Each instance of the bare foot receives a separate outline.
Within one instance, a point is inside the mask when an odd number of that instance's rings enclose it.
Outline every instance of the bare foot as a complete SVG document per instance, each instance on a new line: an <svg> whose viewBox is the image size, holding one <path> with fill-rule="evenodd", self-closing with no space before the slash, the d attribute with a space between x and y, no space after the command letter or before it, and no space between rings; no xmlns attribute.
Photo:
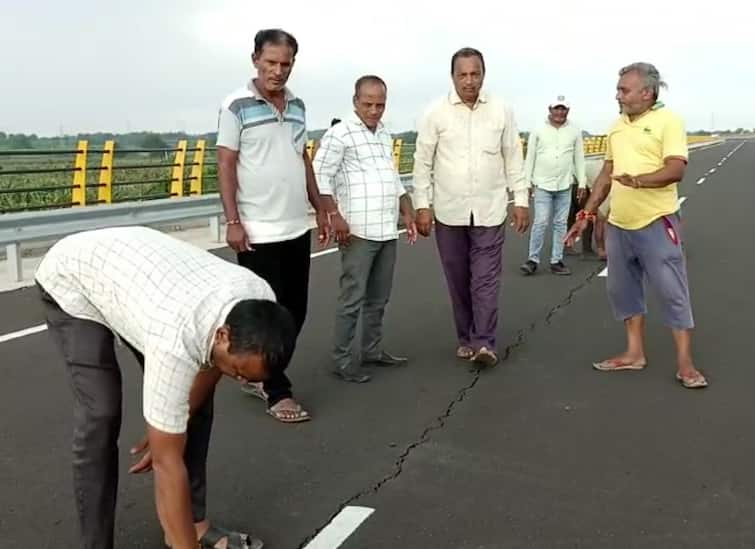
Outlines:
<svg viewBox="0 0 755 549"><path fill-rule="evenodd" d="M290 423L306 421L310 419L308 412L302 408L300 404L296 402L293 398L284 398L268 409L268 414L282 422Z"/></svg>
<svg viewBox="0 0 755 549"><path fill-rule="evenodd" d="M635 354L623 353L621 355L593 364L593 368L603 371L637 370L641 370L644 369L647 363L643 354Z"/></svg>

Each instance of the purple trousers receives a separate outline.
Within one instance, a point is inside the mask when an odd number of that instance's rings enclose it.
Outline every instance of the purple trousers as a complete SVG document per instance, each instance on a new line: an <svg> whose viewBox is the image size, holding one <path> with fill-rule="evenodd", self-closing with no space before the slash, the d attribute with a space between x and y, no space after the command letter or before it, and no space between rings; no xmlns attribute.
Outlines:
<svg viewBox="0 0 755 549"><path fill-rule="evenodd" d="M436 241L450 295L459 345L469 346L476 350L483 346L495 352L498 314L498 299L502 267L502 256L505 228L503 224L495 227L457 226L444 225L436 220Z"/></svg>

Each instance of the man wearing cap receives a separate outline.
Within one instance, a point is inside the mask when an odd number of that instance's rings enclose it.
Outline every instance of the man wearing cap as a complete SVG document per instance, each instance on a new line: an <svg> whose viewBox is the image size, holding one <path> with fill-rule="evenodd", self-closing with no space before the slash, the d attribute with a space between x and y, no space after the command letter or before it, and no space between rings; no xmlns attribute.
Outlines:
<svg viewBox="0 0 755 549"><path fill-rule="evenodd" d="M529 137L525 165L525 176L534 190L534 219L530 235L529 255L527 261L519 268L524 275L533 275L538 269L546 229L552 218L553 234L550 262L550 271L557 275L570 275L572 271L563 263L564 239L567 229L567 219L572 200L571 187L576 178L581 195L586 188L585 162L581 130L567 120L570 107L564 96L559 96L550 103L548 119L544 125L531 133Z"/></svg>
<svg viewBox="0 0 755 549"><path fill-rule="evenodd" d="M671 329L677 352L676 379L686 388L702 388L708 385L706 377L694 367L691 350L691 332L694 325L680 225L677 185L683 179L688 159L687 137L683 120L658 100L660 86L665 86L656 67L648 63L634 63L620 69L616 98L621 108L621 115L609 132L604 166L595 183L592 195L567 235L566 241L573 241L596 216L596 211L610 191L611 202L606 231L606 246L609 266L607 284L608 297L616 319L624 322L627 338L627 348L622 354L593 364L594 369L606 372L629 370L639 371L646 368L647 362L644 341L644 321L646 313L645 280L655 290L665 324Z"/></svg>

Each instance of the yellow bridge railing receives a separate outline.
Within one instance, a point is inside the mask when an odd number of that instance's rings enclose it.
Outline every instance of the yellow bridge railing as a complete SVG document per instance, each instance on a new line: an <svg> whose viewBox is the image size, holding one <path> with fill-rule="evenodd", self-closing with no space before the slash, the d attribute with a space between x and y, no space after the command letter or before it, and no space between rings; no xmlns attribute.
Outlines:
<svg viewBox="0 0 755 549"><path fill-rule="evenodd" d="M114 141L107 141L101 149L94 149L87 141L81 140L73 151L0 151L0 212L112 203L133 200L196 195L217 191L217 164L214 147L209 147L205 140L198 140L191 148L186 140L181 140L173 148L157 149L117 149ZM414 145L395 138L393 150L394 163L400 174L412 173ZM606 149L606 135L584 137L585 155L594 156L603 154ZM73 173L71 184L49 179L52 173ZM688 136L689 143L694 144L714 140L709 136ZM319 144L311 139L307 144L307 153L313 158ZM14 176L21 179L8 185L6 176ZM30 157L26 164L7 164L12 160L17 162ZM99 165L90 163L95 155L99 155ZM526 139L521 139L522 149L526 154ZM72 152L74 156L73 168L69 163ZM47 156L48 160L41 160L39 156ZM50 195L55 195L56 200L49 200ZM9 199L14 196L18 199L14 202ZM153 162L144 162L149 157Z"/></svg>

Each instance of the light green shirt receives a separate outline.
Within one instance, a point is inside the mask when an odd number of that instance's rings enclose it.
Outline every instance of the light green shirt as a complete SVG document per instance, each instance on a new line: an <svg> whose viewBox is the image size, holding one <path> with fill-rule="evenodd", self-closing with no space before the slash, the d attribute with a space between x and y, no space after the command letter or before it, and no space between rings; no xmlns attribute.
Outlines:
<svg viewBox="0 0 755 549"><path fill-rule="evenodd" d="M531 133L529 137L525 165L525 174L530 185L549 191L559 191L569 189L575 179L581 189L586 187L585 161L582 134L578 128L567 121L562 127L556 128L549 122L539 129Z"/></svg>

